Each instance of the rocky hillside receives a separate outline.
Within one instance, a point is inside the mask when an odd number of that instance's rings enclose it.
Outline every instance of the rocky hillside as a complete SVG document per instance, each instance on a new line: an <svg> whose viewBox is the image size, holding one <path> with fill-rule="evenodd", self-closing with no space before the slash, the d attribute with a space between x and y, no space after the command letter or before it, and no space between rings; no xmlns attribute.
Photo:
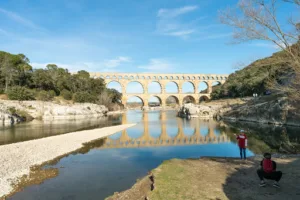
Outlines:
<svg viewBox="0 0 300 200"><path fill-rule="evenodd" d="M96 117L105 115L109 111L105 106L89 103L83 103L67 104L63 105L52 102L34 101L16 101L0 100L0 126L19 122L25 120L27 121L33 119L41 119L45 120L57 118L68 118L66 119L75 118Z"/></svg>
<svg viewBox="0 0 300 200"><path fill-rule="evenodd" d="M243 104L231 105L221 109L218 114L222 119L234 121L248 121L268 124L283 125L300 126L300 117L299 106L296 102L291 102L287 97L275 95L270 96L263 96L256 99L253 99Z"/></svg>

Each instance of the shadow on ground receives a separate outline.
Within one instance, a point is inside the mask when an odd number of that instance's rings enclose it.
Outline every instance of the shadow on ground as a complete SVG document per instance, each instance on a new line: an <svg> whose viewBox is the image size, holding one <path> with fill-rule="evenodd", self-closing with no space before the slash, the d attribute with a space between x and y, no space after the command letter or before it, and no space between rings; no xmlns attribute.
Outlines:
<svg viewBox="0 0 300 200"><path fill-rule="evenodd" d="M229 176L226 180L225 184L223 184L223 190L227 197L231 200L290 200L300 200L300 158L295 158L293 159L274 159L277 163L277 169L283 172L283 176L280 182L281 189L272 187L273 181L269 180L266 180L268 186L264 187L258 187L259 179L256 172L259 166L259 160L251 160L252 164L247 167L243 167L235 168L236 171Z"/></svg>

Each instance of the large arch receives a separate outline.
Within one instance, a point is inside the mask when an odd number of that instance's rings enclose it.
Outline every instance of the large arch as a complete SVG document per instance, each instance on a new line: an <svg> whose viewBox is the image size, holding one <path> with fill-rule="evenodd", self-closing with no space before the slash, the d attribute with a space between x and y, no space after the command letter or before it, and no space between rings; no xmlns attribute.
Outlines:
<svg viewBox="0 0 300 200"><path fill-rule="evenodd" d="M204 95L199 98L199 103L204 102L205 102L209 101L209 97L208 97Z"/></svg>
<svg viewBox="0 0 300 200"><path fill-rule="evenodd" d="M144 87L142 83L138 81L133 81L129 82L126 86L126 93L129 94L141 94L145 92ZM141 90L143 91L140 91Z"/></svg>
<svg viewBox="0 0 300 200"><path fill-rule="evenodd" d="M205 81L201 81L198 85L198 93L208 93L208 83Z"/></svg>
<svg viewBox="0 0 300 200"><path fill-rule="evenodd" d="M113 80L106 83L107 88L114 89L115 89L121 93L123 93L126 91L122 91L122 85L119 81Z"/></svg>
<svg viewBox="0 0 300 200"><path fill-rule="evenodd" d="M162 105L162 101L160 97L156 95L151 95L148 100L148 106L151 107L161 106ZM155 99L157 100L154 100Z"/></svg>
<svg viewBox="0 0 300 200"><path fill-rule="evenodd" d="M140 108L144 106L144 102L143 98L139 97L141 96L134 95L133 96L129 96L127 99L126 104L127 107L131 108L135 108L140 107Z"/></svg>
<svg viewBox="0 0 300 200"><path fill-rule="evenodd" d="M170 95L172 96L168 96L166 99L166 102L165 102L167 106L178 106L179 104L179 100L176 96Z"/></svg>
<svg viewBox="0 0 300 200"><path fill-rule="evenodd" d="M194 83L193 83L190 81L185 81L182 85L182 93L187 94L194 94L195 92L195 87Z"/></svg>
<svg viewBox="0 0 300 200"><path fill-rule="evenodd" d="M157 81L151 81L148 85L148 93L151 94L161 94L162 92L162 88L161 84Z"/></svg>
<svg viewBox="0 0 300 200"><path fill-rule="evenodd" d="M165 89L166 93L173 94L179 93L179 87L177 83L173 81L168 82L165 86Z"/></svg>
<svg viewBox="0 0 300 200"><path fill-rule="evenodd" d="M195 98L193 96L189 95L185 96L183 99L183 103L194 103L195 105L196 101Z"/></svg>

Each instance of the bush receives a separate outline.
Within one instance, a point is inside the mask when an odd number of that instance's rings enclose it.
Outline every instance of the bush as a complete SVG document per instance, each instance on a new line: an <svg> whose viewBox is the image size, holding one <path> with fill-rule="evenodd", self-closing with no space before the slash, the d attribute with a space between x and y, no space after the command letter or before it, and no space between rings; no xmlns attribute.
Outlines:
<svg viewBox="0 0 300 200"><path fill-rule="evenodd" d="M70 90L63 89L60 94L65 100L72 100L72 92L68 91Z"/></svg>
<svg viewBox="0 0 300 200"><path fill-rule="evenodd" d="M7 92L8 98L11 100L35 100L35 97L34 92L27 88L19 86L13 86L15 87L11 87Z"/></svg>
<svg viewBox="0 0 300 200"><path fill-rule="evenodd" d="M76 92L78 93L74 93L73 98L74 102L83 103L87 103L87 102L91 103L95 103L97 99L97 97L87 92Z"/></svg>
<svg viewBox="0 0 300 200"><path fill-rule="evenodd" d="M39 92L37 98L38 100L45 101L49 101L53 100L53 99L56 95L56 94L53 90L47 91L42 90L42 91Z"/></svg>

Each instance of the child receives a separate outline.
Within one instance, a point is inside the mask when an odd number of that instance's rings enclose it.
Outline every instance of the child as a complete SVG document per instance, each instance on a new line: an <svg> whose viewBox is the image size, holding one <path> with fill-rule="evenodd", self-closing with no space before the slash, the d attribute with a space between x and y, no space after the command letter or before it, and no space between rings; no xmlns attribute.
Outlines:
<svg viewBox="0 0 300 200"><path fill-rule="evenodd" d="M242 160L244 158L246 161L246 153L247 141L247 137L245 133L244 134L244 130L240 130L240 134L239 135L233 134L235 135L237 140L238 140L238 145L240 149L240 156Z"/></svg>

